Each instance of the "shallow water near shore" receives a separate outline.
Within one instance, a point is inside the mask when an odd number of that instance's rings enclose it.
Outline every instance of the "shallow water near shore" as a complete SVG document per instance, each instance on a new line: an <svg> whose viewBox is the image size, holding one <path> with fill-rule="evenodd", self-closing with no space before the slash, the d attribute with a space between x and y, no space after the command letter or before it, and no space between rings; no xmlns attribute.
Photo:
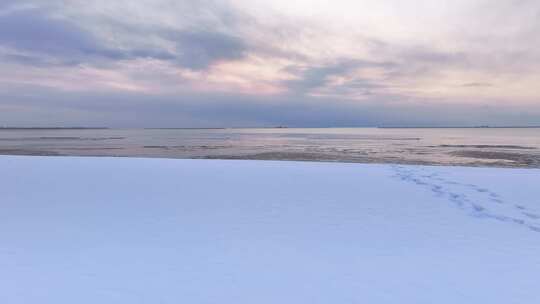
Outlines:
<svg viewBox="0 0 540 304"><path fill-rule="evenodd" d="M0 154L12 155L106 156L174 158L247 159L278 160L330 161L345 162L483 166L540 168L540 128L271 128L249 129L244 129L0 129Z"/></svg>

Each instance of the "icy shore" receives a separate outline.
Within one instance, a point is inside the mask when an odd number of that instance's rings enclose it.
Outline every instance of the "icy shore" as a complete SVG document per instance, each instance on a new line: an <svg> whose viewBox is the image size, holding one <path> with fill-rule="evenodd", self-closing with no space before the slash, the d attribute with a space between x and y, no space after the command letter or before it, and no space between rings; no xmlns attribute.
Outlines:
<svg viewBox="0 0 540 304"><path fill-rule="evenodd" d="M152 159L0 156L0 302L13 304L114 303L448 303L539 303L538 277L540 270L540 170L293 162Z"/></svg>

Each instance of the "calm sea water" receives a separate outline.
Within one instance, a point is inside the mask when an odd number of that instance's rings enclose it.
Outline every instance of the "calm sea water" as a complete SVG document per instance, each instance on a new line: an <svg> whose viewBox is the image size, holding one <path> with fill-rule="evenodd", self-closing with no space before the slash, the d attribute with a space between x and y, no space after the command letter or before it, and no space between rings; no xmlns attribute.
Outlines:
<svg viewBox="0 0 540 304"><path fill-rule="evenodd" d="M477 165L498 166L540 167L540 129L536 128L410 128L398 129L362 128L270 128L266 129L47 129L0 129L0 154L17 155L120 156L144 157L246 159L292 160L427 164Z"/></svg>

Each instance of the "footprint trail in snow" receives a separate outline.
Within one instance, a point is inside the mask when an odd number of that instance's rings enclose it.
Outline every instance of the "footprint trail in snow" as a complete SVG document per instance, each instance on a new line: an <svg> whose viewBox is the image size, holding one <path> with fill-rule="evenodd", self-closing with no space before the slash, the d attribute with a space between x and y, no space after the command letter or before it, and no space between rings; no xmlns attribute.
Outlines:
<svg viewBox="0 0 540 304"><path fill-rule="evenodd" d="M442 173L434 172L428 168L423 168L394 165L392 167L396 174L395 177L403 181L415 184L428 189L435 195L452 203L459 208L467 212L472 216L480 218L486 218L517 225L520 225L536 232L540 232L540 213L524 206L518 203L512 202L502 197L494 191L474 184L458 182L444 177Z"/></svg>

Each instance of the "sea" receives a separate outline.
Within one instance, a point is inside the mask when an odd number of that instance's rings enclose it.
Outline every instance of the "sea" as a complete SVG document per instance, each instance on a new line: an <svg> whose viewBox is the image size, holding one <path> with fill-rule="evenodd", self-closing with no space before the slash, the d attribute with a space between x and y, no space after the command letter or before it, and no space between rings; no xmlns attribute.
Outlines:
<svg viewBox="0 0 540 304"><path fill-rule="evenodd" d="M194 159L228 159L344 162L443 165L540 168L540 128L480 128L236 128L214 129L121 129L55 128L51 129L31 128L26 129L0 128L0 155L65 156L140 157Z"/></svg>

